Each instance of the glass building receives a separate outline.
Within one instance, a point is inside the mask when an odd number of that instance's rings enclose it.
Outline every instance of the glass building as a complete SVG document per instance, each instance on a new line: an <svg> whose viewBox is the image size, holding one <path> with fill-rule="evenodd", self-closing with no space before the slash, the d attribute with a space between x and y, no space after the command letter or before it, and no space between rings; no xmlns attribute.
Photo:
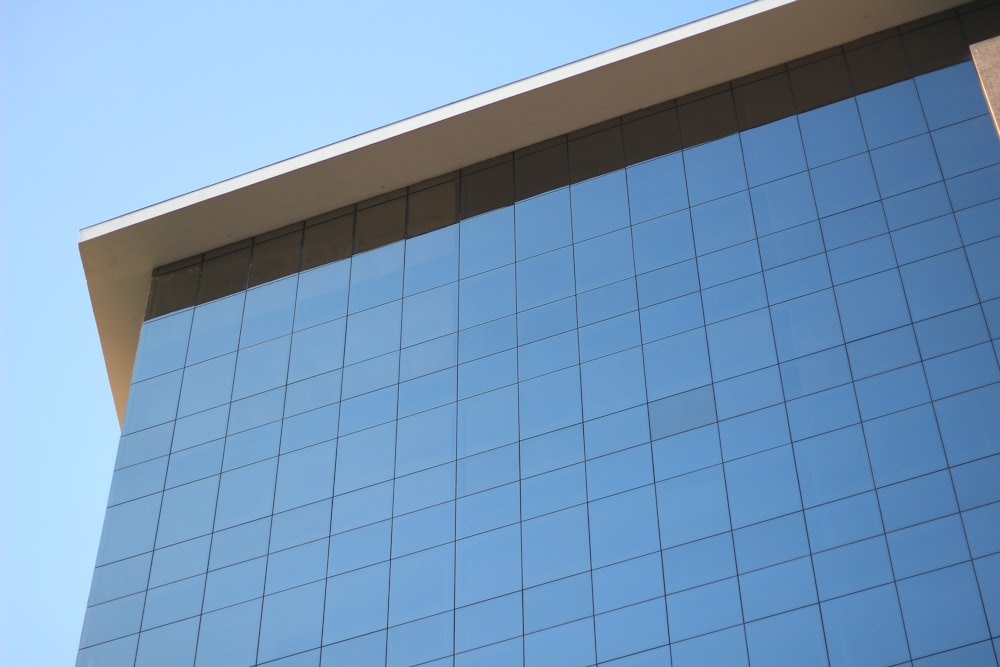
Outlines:
<svg viewBox="0 0 1000 667"><path fill-rule="evenodd" d="M993 665L1000 646L1000 144L968 46L1000 32L1000 4L976 3L925 17L908 2L891 3L887 26L861 23L853 13L870 11L852 0L839 7L858 34L837 33L816 2L753 3L653 45L670 58L729 29L747 40L788 20L842 44L808 56L797 41L754 75L686 82L669 101L572 126L436 177L413 170L410 184L377 195L378 182L348 205L289 221L265 206L241 241L228 230L196 236L183 254L113 279L102 278L95 255L112 236L133 249L143 228L173 229L236 198L254 208L253 188L289 187L281 173L264 173L256 185L208 190L199 202L168 203L98 230L81 243L112 378L124 375L122 436L77 664L84 666L380 666ZM137 301L129 335L113 332L107 305ZM610 52L597 65L640 62L643 54ZM394 137L379 135L367 146L374 160Z"/></svg>

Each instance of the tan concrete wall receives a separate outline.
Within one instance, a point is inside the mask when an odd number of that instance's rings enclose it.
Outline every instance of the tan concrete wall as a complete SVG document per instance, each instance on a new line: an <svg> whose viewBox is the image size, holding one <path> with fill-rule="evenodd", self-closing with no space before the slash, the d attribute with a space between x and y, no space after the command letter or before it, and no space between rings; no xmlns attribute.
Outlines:
<svg viewBox="0 0 1000 667"><path fill-rule="evenodd" d="M969 46L978 72L984 92L992 114L995 126L1000 134L1000 36L992 38Z"/></svg>

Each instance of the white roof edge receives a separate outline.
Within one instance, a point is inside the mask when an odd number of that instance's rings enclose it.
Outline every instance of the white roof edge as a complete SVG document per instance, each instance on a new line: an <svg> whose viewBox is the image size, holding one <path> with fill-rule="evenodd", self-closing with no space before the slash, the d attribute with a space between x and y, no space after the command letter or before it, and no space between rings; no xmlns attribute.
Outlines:
<svg viewBox="0 0 1000 667"><path fill-rule="evenodd" d="M81 230L79 247L119 420L123 417L152 268L419 182L581 128L761 70L962 4L963 0L758 0L715 15L663 32L279 162Z"/></svg>
<svg viewBox="0 0 1000 667"><path fill-rule="evenodd" d="M205 187L84 228L80 232L79 242L83 243L126 227L212 198L244 188L265 180L312 165L468 112L582 74L688 38L798 0L757 0L584 58L404 119Z"/></svg>

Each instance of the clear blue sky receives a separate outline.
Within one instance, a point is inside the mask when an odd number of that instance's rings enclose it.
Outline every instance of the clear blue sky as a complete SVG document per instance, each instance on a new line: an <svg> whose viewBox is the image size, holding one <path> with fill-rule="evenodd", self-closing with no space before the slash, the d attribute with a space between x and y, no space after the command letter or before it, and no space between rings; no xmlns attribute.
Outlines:
<svg viewBox="0 0 1000 667"><path fill-rule="evenodd" d="M425 0L421 2L263 1L85 2L0 0L0 405L0 665L73 665L113 466L118 428L76 245L80 228L565 63L740 4L742 0L567 0Z"/></svg>

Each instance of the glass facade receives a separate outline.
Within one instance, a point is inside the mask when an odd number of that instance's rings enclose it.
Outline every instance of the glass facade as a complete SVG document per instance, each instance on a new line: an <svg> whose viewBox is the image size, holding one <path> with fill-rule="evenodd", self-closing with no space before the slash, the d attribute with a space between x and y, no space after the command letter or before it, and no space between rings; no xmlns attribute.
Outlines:
<svg viewBox="0 0 1000 667"><path fill-rule="evenodd" d="M145 321L79 655L79 665L472 666L807 665L997 665L1000 621L1000 145L971 63L963 63L546 191L444 227L362 252Z"/></svg>

